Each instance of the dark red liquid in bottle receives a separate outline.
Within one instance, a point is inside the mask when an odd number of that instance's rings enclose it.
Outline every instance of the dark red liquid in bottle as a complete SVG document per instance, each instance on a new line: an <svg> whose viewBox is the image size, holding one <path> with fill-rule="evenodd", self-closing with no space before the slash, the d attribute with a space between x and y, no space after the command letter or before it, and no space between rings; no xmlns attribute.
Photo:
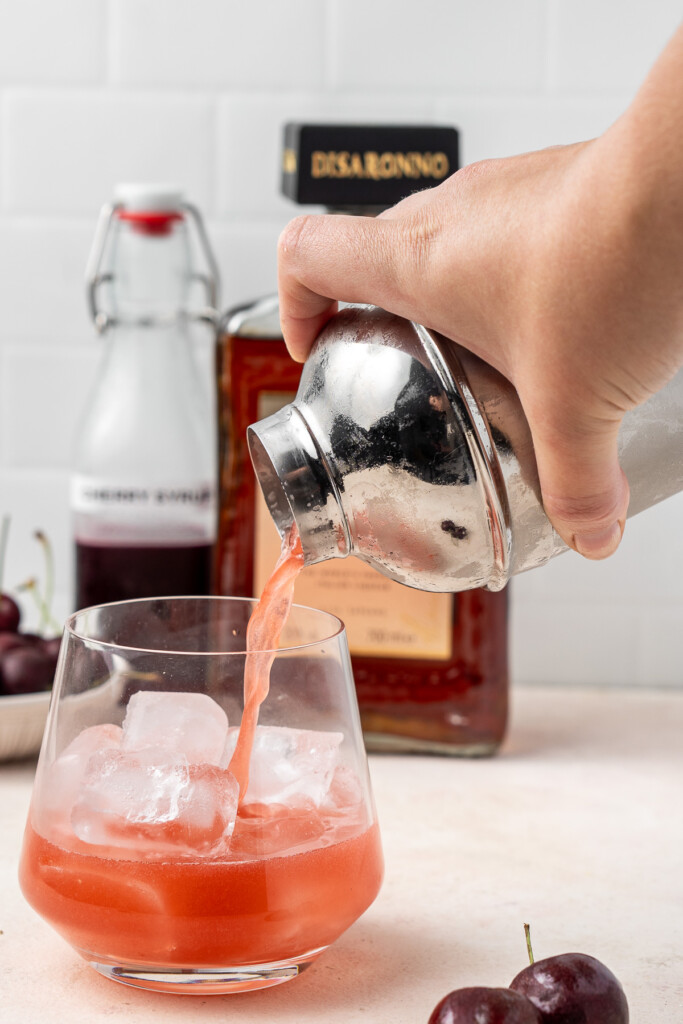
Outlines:
<svg viewBox="0 0 683 1024"><path fill-rule="evenodd" d="M200 595L210 593L213 552L213 545L207 544L176 546L116 546L76 541L76 608L82 608L103 603L137 598L178 595Z"/></svg>

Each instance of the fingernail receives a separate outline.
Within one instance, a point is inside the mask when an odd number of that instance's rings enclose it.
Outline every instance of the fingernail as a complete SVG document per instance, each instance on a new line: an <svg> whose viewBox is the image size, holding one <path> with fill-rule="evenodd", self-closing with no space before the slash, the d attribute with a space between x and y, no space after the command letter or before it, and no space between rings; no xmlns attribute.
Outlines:
<svg viewBox="0 0 683 1024"><path fill-rule="evenodd" d="M575 549L583 556L592 559L606 558L616 550L620 543L624 527L621 522L617 521L609 527L599 531L575 534L573 538Z"/></svg>

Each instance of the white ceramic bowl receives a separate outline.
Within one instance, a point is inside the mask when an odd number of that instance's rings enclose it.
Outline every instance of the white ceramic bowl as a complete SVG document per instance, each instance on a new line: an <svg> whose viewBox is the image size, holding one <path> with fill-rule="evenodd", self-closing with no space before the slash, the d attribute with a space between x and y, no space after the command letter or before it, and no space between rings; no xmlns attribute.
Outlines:
<svg viewBox="0 0 683 1024"><path fill-rule="evenodd" d="M51 692L39 692L22 695L0 696L0 762L29 757L37 754L40 748L48 711Z"/></svg>

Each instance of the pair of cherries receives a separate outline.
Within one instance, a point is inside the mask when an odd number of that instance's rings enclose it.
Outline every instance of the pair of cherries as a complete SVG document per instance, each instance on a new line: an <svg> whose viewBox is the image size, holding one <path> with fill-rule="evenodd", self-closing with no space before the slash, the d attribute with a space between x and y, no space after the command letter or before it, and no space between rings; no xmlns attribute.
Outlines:
<svg viewBox="0 0 683 1024"><path fill-rule="evenodd" d="M5 593L0 593L0 695L19 695L49 689L53 681L60 645L60 637L45 638L33 633L24 633L20 631L20 609L12 597Z"/></svg>
<svg viewBox="0 0 683 1024"><path fill-rule="evenodd" d="M35 633L21 631L21 611L13 596L3 591L0 584L0 696L16 696L49 689L53 681L61 642L59 636L45 637ZM45 595L40 595L36 581L30 579L21 589L31 589L40 609L42 622L48 625L51 621L49 607L53 577L53 557L48 538L42 531L36 531L34 535L43 550L46 568L46 580ZM0 582L2 578L4 558L8 541L10 521L8 516L3 516L0 522Z"/></svg>
<svg viewBox="0 0 683 1024"><path fill-rule="evenodd" d="M594 957L578 953L567 953L534 962L529 941L528 926L525 926L532 964L517 975L508 988L471 987L453 991L438 1003L429 1019L429 1024L537 1024L628 1024L629 1016L626 998L621 985L612 972Z"/></svg>

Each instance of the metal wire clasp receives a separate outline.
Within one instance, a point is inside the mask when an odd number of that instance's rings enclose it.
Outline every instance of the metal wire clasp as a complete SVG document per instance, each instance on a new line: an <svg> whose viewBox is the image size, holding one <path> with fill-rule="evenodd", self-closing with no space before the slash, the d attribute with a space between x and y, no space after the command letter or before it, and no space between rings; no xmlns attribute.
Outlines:
<svg viewBox="0 0 683 1024"><path fill-rule="evenodd" d="M86 269L86 294L89 311L98 333L103 334L116 323L116 318L98 307L98 291L101 286L112 282L114 275L102 269L105 252L116 214L124 205L120 203L106 203L102 208L98 219ZM192 273L191 278L204 286L207 301L207 305L187 314L188 319L208 323L216 327L220 315L218 307L219 299L220 273L209 240L201 214L195 205L185 202L179 207L194 225L207 268L205 272L197 271ZM145 327L156 323L155 318L145 318L141 322Z"/></svg>

